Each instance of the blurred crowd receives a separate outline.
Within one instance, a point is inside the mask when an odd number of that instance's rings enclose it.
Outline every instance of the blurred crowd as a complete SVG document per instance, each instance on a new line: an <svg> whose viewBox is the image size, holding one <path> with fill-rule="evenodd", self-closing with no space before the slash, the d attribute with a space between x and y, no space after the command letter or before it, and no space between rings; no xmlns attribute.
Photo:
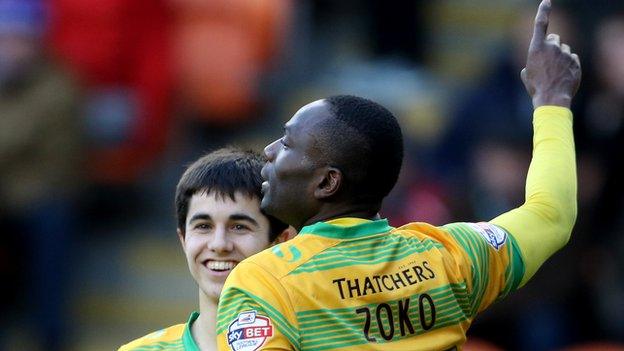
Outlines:
<svg viewBox="0 0 624 351"><path fill-rule="evenodd" d="M281 133L281 124L306 102L337 93L361 95L382 103L397 115L405 133L406 158L399 183L385 203L382 215L396 226L413 220L441 224L457 221L487 220L522 203L532 137L532 105L519 78L526 54L535 6L534 1L388 1L271 0L0 0L0 277L6 297L0 300L0 351L13 324L28 326L43 350L66 350L72 333L67 286L80 238L105 233L108 225L135 225L161 214L173 216L173 186L184 164L207 151L233 142L260 149ZM624 197L622 169L624 142L624 6L608 1L587 2L557 0L550 29L580 54L585 76L574 106L579 188L579 216L570 244L550 260L527 286L477 319L469 335L498 348L513 350L553 350L593 342L624 343ZM105 240L125 240L117 234Z"/></svg>

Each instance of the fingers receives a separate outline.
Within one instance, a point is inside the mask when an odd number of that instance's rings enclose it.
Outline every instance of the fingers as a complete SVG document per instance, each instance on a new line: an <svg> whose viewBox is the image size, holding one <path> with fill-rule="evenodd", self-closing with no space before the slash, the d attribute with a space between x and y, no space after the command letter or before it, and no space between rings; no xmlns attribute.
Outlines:
<svg viewBox="0 0 624 351"><path fill-rule="evenodd" d="M530 47L535 48L541 45L545 40L548 27L550 11L551 11L551 4L550 0L542 0L539 6L535 19L534 29L533 36L531 40Z"/></svg>
<svg viewBox="0 0 624 351"><path fill-rule="evenodd" d="M571 55L571 50L570 46L564 43L565 44L561 44L561 48L562 52L567 54L570 55Z"/></svg>
<svg viewBox="0 0 624 351"><path fill-rule="evenodd" d="M580 65L580 60L577 54L573 53L572 54L571 48L568 44L562 43L560 41L560 36L556 34L552 33L547 35L546 40L548 42L560 47L562 53L563 53L571 57L579 67Z"/></svg>
<svg viewBox="0 0 624 351"><path fill-rule="evenodd" d="M574 61L579 68L581 66L579 57L576 53L572 53L571 56Z"/></svg>
<svg viewBox="0 0 624 351"><path fill-rule="evenodd" d="M547 38L546 36L546 41L552 42L558 46L560 46L560 37L558 34L550 33L552 34L548 34Z"/></svg>
<svg viewBox="0 0 624 351"><path fill-rule="evenodd" d="M546 41L559 47L563 53L568 55L572 57L576 63L580 64L580 60L579 60L577 55L575 53L576 58L572 56L573 54L569 45L564 43L560 43L560 36L557 34L551 33L546 36Z"/></svg>

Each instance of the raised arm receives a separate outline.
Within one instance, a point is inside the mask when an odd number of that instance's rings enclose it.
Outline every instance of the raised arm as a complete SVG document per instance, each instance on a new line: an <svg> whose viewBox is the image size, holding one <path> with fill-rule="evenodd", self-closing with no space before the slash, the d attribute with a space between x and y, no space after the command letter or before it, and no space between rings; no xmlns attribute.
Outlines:
<svg viewBox="0 0 624 351"><path fill-rule="evenodd" d="M576 194L577 190L575 154L570 106L572 99L578 88L581 76L581 68L578 56L571 52L569 45L560 43L559 35L553 34L546 35L551 7L550 0L543 0L540 5L535 20L533 36L529 47L526 66L521 73L522 80L533 102L534 110L534 127L533 154L526 181L525 203L520 207L499 216L490 222L505 229L515 238L521 251L525 266L525 273L520 285L525 284L533 275L545 260L567 243L575 221L577 212Z"/></svg>

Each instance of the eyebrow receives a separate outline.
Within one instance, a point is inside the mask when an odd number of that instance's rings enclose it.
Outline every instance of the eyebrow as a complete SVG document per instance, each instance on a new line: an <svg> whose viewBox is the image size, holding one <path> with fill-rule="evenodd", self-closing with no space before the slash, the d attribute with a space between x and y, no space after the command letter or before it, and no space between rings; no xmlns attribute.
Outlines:
<svg viewBox="0 0 624 351"><path fill-rule="evenodd" d="M230 221L231 220L240 220L247 221L251 223L256 226L259 226L258 222L253 218L250 216L243 213L236 213L229 216ZM189 223L200 220L212 220L211 216L205 213L199 213L194 215L190 218Z"/></svg>
<svg viewBox="0 0 624 351"><path fill-rule="evenodd" d="M199 213L194 215L190 218L189 223L191 223L198 220L211 220L211 216L207 214L203 213Z"/></svg>
<svg viewBox="0 0 624 351"><path fill-rule="evenodd" d="M242 220L247 221L251 223L256 226L259 226L258 222L253 218L245 214L239 213L235 214L230 215L230 219L233 220Z"/></svg>

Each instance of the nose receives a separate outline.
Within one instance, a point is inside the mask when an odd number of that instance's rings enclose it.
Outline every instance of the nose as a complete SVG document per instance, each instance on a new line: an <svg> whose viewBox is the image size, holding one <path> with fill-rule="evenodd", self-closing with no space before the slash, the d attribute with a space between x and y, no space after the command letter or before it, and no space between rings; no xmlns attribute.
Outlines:
<svg viewBox="0 0 624 351"><path fill-rule="evenodd" d="M210 250L216 253L224 253L229 252L233 250L233 242L229 238L225 229L223 226L218 226L213 233L212 237L210 239L207 244Z"/></svg>
<svg viewBox="0 0 624 351"><path fill-rule="evenodd" d="M264 150L265 157L266 157L268 162L270 162L274 161L276 154L276 149L275 147L279 141L279 139L274 141L265 147Z"/></svg>

